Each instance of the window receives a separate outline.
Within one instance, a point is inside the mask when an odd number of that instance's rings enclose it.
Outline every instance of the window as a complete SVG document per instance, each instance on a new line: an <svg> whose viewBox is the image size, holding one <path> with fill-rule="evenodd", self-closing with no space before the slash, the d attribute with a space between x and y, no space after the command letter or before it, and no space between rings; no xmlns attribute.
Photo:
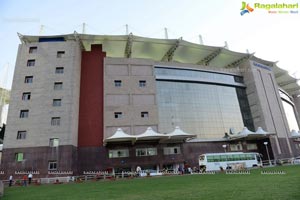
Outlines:
<svg viewBox="0 0 300 200"><path fill-rule="evenodd" d="M221 157L220 161L223 162L227 161L227 155L223 155L219 156Z"/></svg>
<svg viewBox="0 0 300 200"><path fill-rule="evenodd" d="M15 153L15 159L18 163L19 162L24 160L24 156L23 153Z"/></svg>
<svg viewBox="0 0 300 200"><path fill-rule="evenodd" d="M146 87L146 80L140 80L139 83L139 87Z"/></svg>
<svg viewBox="0 0 300 200"><path fill-rule="evenodd" d="M149 113L147 112L141 112L141 117L144 118L148 118L149 117Z"/></svg>
<svg viewBox="0 0 300 200"><path fill-rule="evenodd" d="M61 121L60 117L52 117L51 120L51 126L60 126L60 119Z"/></svg>
<svg viewBox="0 0 300 200"><path fill-rule="evenodd" d="M30 92L26 92L22 94L22 100L26 101L30 100L31 97L31 93Z"/></svg>
<svg viewBox="0 0 300 200"><path fill-rule="evenodd" d="M109 158L118 158L125 157L129 157L129 150L127 149L120 149L116 150L109 150Z"/></svg>
<svg viewBox="0 0 300 200"><path fill-rule="evenodd" d="M227 155L227 161L234 161L234 159L233 155Z"/></svg>
<svg viewBox="0 0 300 200"><path fill-rule="evenodd" d="M56 67L55 72L57 74L63 74L64 72L64 67Z"/></svg>
<svg viewBox="0 0 300 200"><path fill-rule="evenodd" d="M182 153L180 151L180 147L165 147L164 150L164 155L178 154Z"/></svg>
<svg viewBox="0 0 300 200"><path fill-rule="evenodd" d="M214 155L213 157L213 161L216 162L220 162L221 158L221 156L219 155Z"/></svg>
<svg viewBox="0 0 300 200"><path fill-rule="evenodd" d="M29 112L29 110L21 110L20 113L20 118L28 118Z"/></svg>
<svg viewBox="0 0 300 200"><path fill-rule="evenodd" d="M237 154L235 155L233 155L233 160L236 161L240 160L240 156Z"/></svg>
<svg viewBox="0 0 300 200"><path fill-rule="evenodd" d="M51 138L49 141L49 146L52 147L58 147L59 145L59 139L57 138Z"/></svg>
<svg viewBox="0 0 300 200"><path fill-rule="evenodd" d="M138 148L140 149L136 149L136 155L137 157L144 156L152 156L157 155L157 148Z"/></svg>
<svg viewBox="0 0 300 200"><path fill-rule="evenodd" d="M35 66L35 60L34 59L32 60L28 60L27 63L27 67Z"/></svg>
<svg viewBox="0 0 300 200"><path fill-rule="evenodd" d="M57 54L57 58L62 58L65 53L65 51L58 51Z"/></svg>
<svg viewBox="0 0 300 200"><path fill-rule="evenodd" d="M243 83L244 81L243 82L243 77L235 76L234 77L234 81L238 83Z"/></svg>
<svg viewBox="0 0 300 200"><path fill-rule="evenodd" d="M210 162L214 162L213 156L211 155L209 156L207 156L207 161Z"/></svg>
<svg viewBox="0 0 300 200"><path fill-rule="evenodd" d="M26 137L27 131L18 131L17 135L17 139L26 139Z"/></svg>
<svg viewBox="0 0 300 200"><path fill-rule="evenodd" d="M61 99L53 99L53 106L56 107L60 107L61 105Z"/></svg>
<svg viewBox="0 0 300 200"><path fill-rule="evenodd" d="M115 87L121 87L122 85L122 81L120 80L116 80L114 81Z"/></svg>
<svg viewBox="0 0 300 200"><path fill-rule="evenodd" d="M256 143L250 143L248 144L247 145L247 149L250 150L257 150L258 148Z"/></svg>
<svg viewBox="0 0 300 200"><path fill-rule="evenodd" d="M254 154L246 154L246 160L255 160L256 158Z"/></svg>
<svg viewBox="0 0 300 200"><path fill-rule="evenodd" d="M114 115L115 118L118 119L123 117L123 113L121 112L115 112Z"/></svg>
<svg viewBox="0 0 300 200"><path fill-rule="evenodd" d="M34 47L30 47L29 50L29 54L37 53L37 47L36 46Z"/></svg>
<svg viewBox="0 0 300 200"><path fill-rule="evenodd" d="M147 149L136 149L136 156L146 156L147 154Z"/></svg>
<svg viewBox="0 0 300 200"><path fill-rule="evenodd" d="M25 80L24 83L32 83L33 81L33 76L25 76Z"/></svg>
<svg viewBox="0 0 300 200"><path fill-rule="evenodd" d="M54 85L54 90L61 90L63 86L63 83L61 82L55 82Z"/></svg>
<svg viewBox="0 0 300 200"><path fill-rule="evenodd" d="M241 144L230 144L230 150L233 151L239 151L243 149Z"/></svg>
<svg viewBox="0 0 300 200"><path fill-rule="evenodd" d="M49 161L48 164L48 170L56 170L57 168L57 161Z"/></svg>

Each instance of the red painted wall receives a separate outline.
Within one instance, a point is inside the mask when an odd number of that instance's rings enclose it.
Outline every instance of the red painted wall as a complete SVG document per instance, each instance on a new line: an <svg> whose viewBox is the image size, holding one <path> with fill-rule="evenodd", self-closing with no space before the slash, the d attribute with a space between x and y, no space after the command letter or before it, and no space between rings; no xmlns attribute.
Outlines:
<svg viewBox="0 0 300 200"><path fill-rule="evenodd" d="M106 56L106 52L102 52L102 45L91 45L91 51L82 51L81 70L80 99L79 118L78 143L78 147L103 146L103 103L104 93L103 89L104 77L104 57Z"/></svg>

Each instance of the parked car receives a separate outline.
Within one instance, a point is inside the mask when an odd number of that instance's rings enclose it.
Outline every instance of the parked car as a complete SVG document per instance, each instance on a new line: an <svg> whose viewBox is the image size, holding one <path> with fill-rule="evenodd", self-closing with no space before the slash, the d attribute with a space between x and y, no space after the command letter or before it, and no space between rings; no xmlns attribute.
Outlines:
<svg viewBox="0 0 300 200"><path fill-rule="evenodd" d="M292 163L295 164L300 164L300 156L294 158Z"/></svg>

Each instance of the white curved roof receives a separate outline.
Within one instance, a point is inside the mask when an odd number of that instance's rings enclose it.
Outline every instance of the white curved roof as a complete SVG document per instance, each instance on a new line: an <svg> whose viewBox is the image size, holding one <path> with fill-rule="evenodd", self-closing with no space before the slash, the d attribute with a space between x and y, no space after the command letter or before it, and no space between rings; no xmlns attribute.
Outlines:
<svg viewBox="0 0 300 200"><path fill-rule="evenodd" d="M153 140L166 138L169 137L164 134L161 134L156 132L150 127L148 127L146 131L144 133L137 135L136 134L136 139L139 140Z"/></svg>
<svg viewBox="0 0 300 200"><path fill-rule="evenodd" d="M270 133L265 131L260 127L259 126L256 132L254 133L259 134L265 135Z"/></svg>
<svg viewBox="0 0 300 200"><path fill-rule="evenodd" d="M197 136L194 134L190 134L185 132L180 129L180 127L176 126L173 132L166 134L169 138L170 139L184 139L191 138Z"/></svg>
<svg viewBox="0 0 300 200"><path fill-rule="evenodd" d="M300 138L300 133L295 130L292 130L291 133L291 137L294 138Z"/></svg>
<svg viewBox="0 0 300 200"><path fill-rule="evenodd" d="M118 128L117 130L112 136L105 139L104 140L105 143L110 142L119 142L130 141L134 142L136 139L136 137L125 133L121 128Z"/></svg>
<svg viewBox="0 0 300 200"><path fill-rule="evenodd" d="M246 60L252 60L271 67L274 72L277 82L280 87L291 95L296 94L300 94L300 87L297 82L297 79L292 77L284 70L278 67L275 62L267 61L256 57L252 54L231 51L223 47L219 47L196 44L186 41L181 38L177 39L159 39L136 36L131 34L127 35L99 35L79 34L74 31L74 34L47 36L28 36L19 34L21 41L25 43L38 42L40 37L45 38L63 37L66 40L77 40L85 50L89 50L91 44L102 44L103 49L106 53L107 57L114 57L137 58L151 59L155 61L159 61L168 62L168 61L193 64L197 64L207 66L221 68L234 68Z"/></svg>
<svg viewBox="0 0 300 200"><path fill-rule="evenodd" d="M265 131L260 127L259 126L256 132L249 131L247 127L244 127L242 131L238 133L231 136L231 138L235 139L238 138L244 138L251 139L264 138L268 137L270 135L275 134L270 132Z"/></svg>

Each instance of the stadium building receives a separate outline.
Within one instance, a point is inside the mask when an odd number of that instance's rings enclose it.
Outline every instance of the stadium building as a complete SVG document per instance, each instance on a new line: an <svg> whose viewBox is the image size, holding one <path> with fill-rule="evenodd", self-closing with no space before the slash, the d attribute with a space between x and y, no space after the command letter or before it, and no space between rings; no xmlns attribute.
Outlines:
<svg viewBox="0 0 300 200"><path fill-rule="evenodd" d="M74 34L50 36L33 36L19 35L21 42L18 51L13 82L2 156L2 169L8 170L6 175L17 170L38 170L41 176L46 176L50 170L67 171L73 170L74 174L82 174L86 171L106 170L111 169L117 172L121 170L134 170L138 165L143 169L176 169L184 163L197 168L199 155L205 153L230 151L257 152L262 154L264 160L268 160L267 151L272 160L300 156L299 124L300 98L300 89L296 79L292 77L284 70L277 67L276 63L257 58L252 54L234 52L222 47L215 47L191 43L180 39L157 39L135 36L131 34L118 36L78 34Z"/></svg>

